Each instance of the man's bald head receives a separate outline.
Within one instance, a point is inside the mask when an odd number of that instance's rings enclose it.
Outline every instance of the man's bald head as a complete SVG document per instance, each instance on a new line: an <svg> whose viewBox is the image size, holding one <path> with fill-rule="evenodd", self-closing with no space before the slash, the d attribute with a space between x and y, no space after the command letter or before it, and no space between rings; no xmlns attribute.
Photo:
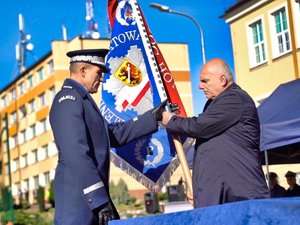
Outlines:
<svg viewBox="0 0 300 225"><path fill-rule="evenodd" d="M231 70L227 63L222 59L218 58L216 58L211 60L210 60L204 65L202 70L206 69L207 70L216 75L225 75L230 83L230 84L234 82L233 77L232 71Z"/></svg>
<svg viewBox="0 0 300 225"><path fill-rule="evenodd" d="M233 75L231 70L227 63L223 60L218 58L216 58L209 61L205 64L201 70L200 75L200 81L199 88L203 91L207 98L208 99L213 99L218 95L228 88L234 81L233 79Z"/></svg>

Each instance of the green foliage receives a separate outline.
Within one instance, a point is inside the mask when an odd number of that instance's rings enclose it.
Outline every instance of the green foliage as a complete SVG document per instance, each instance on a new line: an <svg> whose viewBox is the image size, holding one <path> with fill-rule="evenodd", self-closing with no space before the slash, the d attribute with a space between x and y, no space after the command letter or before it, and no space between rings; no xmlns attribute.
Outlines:
<svg viewBox="0 0 300 225"><path fill-rule="evenodd" d="M10 208L10 199L11 195L10 194L9 189L8 187L4 187L1 191L1 207L0 205L1 210L6 211L8 211Z"/></svg>
<svg viewBox="0 0 300 225"><path fill-rule="evenodd" d="M38 203L40 212L44 212L45 210L45 188L40 186L39 185L38 192Z"/></svg>
<svg viewBox="0 0 300 225"><path fill-rule="evenodd" d="M54 225L52 217L51 219L47 218L47 214L43 213L26 211L22 210L15 210L15 221L14 225Z"/></svg>
<svg viewBox="0 0 300 225"><path fill-rule="evenodd" d="M54 194L54 181L53 180L50 182L49 195L48 199L52 207L55 207Z"/></svg>
<svg viewBox="0 0 300 225"><path fill-rule="evenodd" d="M168 200L168 194L166 192L162 193L163 192L158 192L158 200L160 201L164 201Z"/></svg>
<svg viewBox="0 0 300 225"><path fill-rule="evenodd" d="M13 219L13 215L14 211L13 206L13 200L11 194L11 193L8 187L3 187L5 188L0 189L0 196L1 194L0 203L0 221L4 224L5 224L9 221L12 221Z"/></svg>
<svg viewBox="0 0 300 225"><path fill-rule="evenodd" d="M116 205L124 204L128 205L135 202L136 200L135 198L129 195L128 189L126 183L121 178L116 186L112 181L110 184L110 195L113 201Z"/></svg>

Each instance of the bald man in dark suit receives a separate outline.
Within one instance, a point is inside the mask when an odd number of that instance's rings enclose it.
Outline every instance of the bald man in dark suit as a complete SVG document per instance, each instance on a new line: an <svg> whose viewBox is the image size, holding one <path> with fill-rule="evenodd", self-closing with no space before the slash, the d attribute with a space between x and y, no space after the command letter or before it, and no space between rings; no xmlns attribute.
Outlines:
<svg viewBox="0 0 300 225"><path fill-rule="evenodd" d="M260 162L259 150L260 134L260 123L255 105L251 97L236 84L234 82L232 73L229 67L225 61L221 59L214 59L207 62L203 67L200 74L200 82L199 87L204 93L208 100L205 106L202 114L197 117L185 118L181 118L172 113L168 112L163 112L163 122L169 131L174 133L187 135L196 139L193 167L193 197L188 195L196 208L209 206L250 199L266 198L270 197Z"/></svg>

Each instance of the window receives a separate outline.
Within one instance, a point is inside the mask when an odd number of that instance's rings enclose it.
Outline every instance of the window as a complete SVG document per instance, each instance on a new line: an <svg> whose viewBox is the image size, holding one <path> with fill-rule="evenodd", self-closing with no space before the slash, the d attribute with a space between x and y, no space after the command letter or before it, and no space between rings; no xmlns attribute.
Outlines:
<svg viewBox="0 0 300 225"><path fill-rule="evenodd" d="M265 62L266 62L267 58L266 53L266 45L264 35L262 18L259 18L254 21L247 24L247 31L249 55L249 59L250 67L253 67L261 64Z"/></svg>
<svg viewBox="0 0 300 225"><path fill-rule="evenodd" d="M29 108L29 113L33 113L35 110L35 99L31 99L33 100L29 101L29 107L30 109Z"/></svg>
<svg viewBox="0 0 300 225"><path fill-rule="evenodd" d="M32 151L29 151L27 155L27 159L26 160L28 165L31 165L37 162L37 151L36 149Z"/></svg>
<svg viewBox="0 0 300 225"><path fill-rule="evenodd" d="M20 157L20 168L24 168L28 165L27 160L27 154L26 154Z"/></svg>
<svg viewBox="0 0 300 225"><path fill-rule="evenodd" d="M18 170L19 168L19 159L14 159L16 160L12 160L11 163L11 172L14 172Z"/></svg>
<svg viewBox="0 0 300 225"><path fill-rule="evenodd" d="M12 101L16 100L16 91L17 90L14 89L10 90L10 94L11 100Z"/></svg>
<svg viewBox="0 0 300 225"><path fill-rule="evenodd" d="M37 154L37 159L38 161L42 161L42 160L46 159L46 152L44 147L40 147L39 149L38 147Z"/></svg>
<svg viewBox="0 0 300 225"><path fill-rule="evenodd" d="M50 142L48 145L48 155L49 157L53 156L57 154L57 150L56 146L54 142Z"/></svg>
<svg viewBox="0 0 300 225"><path fill-rule="evenodd" d="M38 153L37 149L36 149L32 151L32 155L33 159L32 157L32 163L34 163L38 161Z"/></svg>
<svg viewBox="0 0 300 225"><path fill-rule="evenodd" d="M47 124L46 119L44 119L39 122L41 122L42 128L41 133L43 133L47 131Z"/></svg>
<svg viewBox="0 0 300 225"><path fill-rule="evenodd" d="M20 132L19 141L21 145L23 143L26 142L26 129L25 129Z"/></svg>
<svg viewBox="0 0 300 225"><path fill-rule="evenodd" d="M40 103L40 107L42 107L46 105L46 100L45 93L41 93L43 94L39 95Z"/></svg>
<svg viewBox="0 0 300 225"><path fill-rule="evenodd" d="M31 135L30 134L31 138L32 138L36 136L36 125L34 124L30 126L30 133Z"/></svg>
<svg viewBox="0 0 300 225"><path fill-rule="evenodd" d="M33 75L30 75L28 78L28 84L29 88L32 88L34 85Z"/></svg>
<svg viewBox="0 0 300 225"><path fill-rule="evenodd" d="M21 95L25 93L25 87L24 82L21 82L19 85L20 96Z"/></svg>
<svg viewBox="0 0 300 225"><path fill-rule="evenodd" d="M51 60L48 62L49 74L50 76L54 71L54 65L53 60Z"/></svg>
<svg viewBox="0 0 300 225"><path fill-rule="evenodd" d="M45 182L45 186L48 187L49 187L50 183L50 174L51 173L47 172L45 174L44 172Z"/></svg>
<svg viewBox="0 0 300 225"><path fill-rule="evenodd" d="M281 10L275 13L274 15L275 19L276 31L278 43L278 48L280 53L282 53L289 50L290 48L290 43L288 27L287 22L286 13L285 9L281 9Z"/></svg>
<svg viewBox="0 0 300 225"><path fill-rule="evenodd" d="M43 68L41 68L38 70L39 80L40 81L42 81L44 78L44 72Z"/></svg>
<svg viewBox="0 0 300 225"><path fill-rule="evenodd" d="M50 88L50 91L51 95L50 93L51 97L51 100L53 100L55 96L56 92L55 91L55 87L54 86Z"/></svg>
<svg viewBox="0 0 300 225"><path fill-rule="evenodd" d="M6 107L7 105L7 96L5 95L3 96L2 97L2 107Z"/></svg>
<svg viewBox="0 0 300 225"><path fill-rule="evenodd" d="M38 190L39 184L39 176L37 175L38 176L34 176L34 189L37 190Z"/></svg>
<svg viewBox="0 0 300 225"><path fill-rule="evenodd" d="M265 61L266 57L265 56L265 50L264 39L262 29L262 25L261 21L257 22L259 23L253 24L252 28L253 38L253 42L255 50L255 54L256 62L259 63L263 61Z"/></svg>
<svg viewBox="0 0 300 225"><path fill-rule="evenodd" d="M46 117L46 130L51 130L51 125L49 119L49 117Z"/></svg>
<svg viewBox="0 0 300 225"><path fill-rule="evenodd" d="M273 51L273 55L274 57L278 57L289 52L291 50L290 35L289 26L287 18L288 18L286 10L287 7L285 6L280 5L280 8L275 11L271 13L270 26L272 45Z"/></svg>
<svg viewBox="0 0 300 225"><path fill-rule="evenodd" d="M20 107L19 110L20 114L19 112L20 118L20 119L24 118L26 115L26 109L25 105L24 105Z"/></svg>
<svg viewBox="0 0 300 225"><path fill-rule="evenodd" d="M15 124L17 121L17 115L16 111L13 111L11 114L11 124Z"/></svg>
<svg viewBox="0 0 300 225"><path fill-rule="evenodd" d="M25 194L25 200L28 201L28 196L29 198L28 194L29 186L29 179L24 179L26 180L23 180L21 184L21 188L22 192L26 193ZM27 196L26 194L27 192Z"/></svg>
<svg viewBox="0 0 300 225"><path fill-rule="evenodd" d="M48 158L49 156L49 150L48 145L46 145L42 147L45 151L45 157Z"/></svg>
<svg viewBox="0 0 300 225"><path fill-rule="evenodd" d="M24 167L27 167L28 165L28 163L27 158L28 160L27 154L25 154L23 155L24 161Z"/></svg>
<svg viewBox="0 0 300 225"><path fill-rule="evenodd" d="M12 149L16 147L18 143L18 138L17 134L13 136L12 136L10 140L10 146Z"/></svg>

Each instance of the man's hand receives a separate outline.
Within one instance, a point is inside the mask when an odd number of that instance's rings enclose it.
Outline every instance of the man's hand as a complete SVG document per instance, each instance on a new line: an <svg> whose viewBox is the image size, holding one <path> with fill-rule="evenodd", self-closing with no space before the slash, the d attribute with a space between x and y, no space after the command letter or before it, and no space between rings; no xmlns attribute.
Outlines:
<svg viewBox="0 0 300 225"><path fill-rule="evenodd" d="M162 119L162 114L165 110L166 111L165 107L167 103L167 100L164 101L157 106L156 106L152 112L152 114L154 117L156 121L161 121Z"/></svg>
<svg viewBox="0 0 300 225"><path fill-rule="evenodd" d="M166 126L171 118L171 117L175 116L175 114L170 112L164 111L162 114L162 124Z"/></svg>
<svg viewBox="0 0 300 225"><path fill-rule="evenodd" d="M169 104L170 112L177 114L181 113L180 112L180 109L178 105L179 104L173 103L174 104L171 103Z"/></svg>
<svg viewBox="0 0 300 225"><path fill-rule="evenodd" d="M99 224L100 225L107 225L109 221L117 219L115 215L111 205L109 201L108 203L106 203L103 207L102 206L98 212Z"/></svg>

